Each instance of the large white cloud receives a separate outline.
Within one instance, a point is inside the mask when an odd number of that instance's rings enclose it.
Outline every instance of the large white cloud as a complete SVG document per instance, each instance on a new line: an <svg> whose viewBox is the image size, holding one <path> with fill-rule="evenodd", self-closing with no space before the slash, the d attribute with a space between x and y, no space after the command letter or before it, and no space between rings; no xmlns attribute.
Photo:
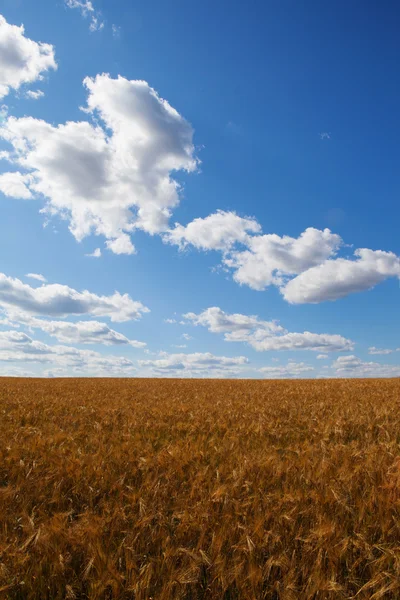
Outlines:
<svg viewBox="0 0 400 600"><path fill-rule="evenodd" d="M400 377L400 365L392 365L373 362L367 362L354 355L340 356L332 365L332 368L335 372L337 376L342 377Z"/></svg>
<svg viewBox="0 0 400 600"><path fill-rule="evenodd" d="M348 351L353 349L354 343L340 335L334 334L318 334L305 331L301 333L289 332L275 321L264 321L255 316L248 316L241 314L228 314L218 307L211 307L199 314L191 313L184 314L184 318L196 325L206 326L211 332L224 334L224 340L231 342L246 342L258 351L287 350L309 350L321 352Z"/></svg>
<svg viewBox="0 0 400 600"><path fill-rule="evenodd" d="M275 366L270 366L264 367L258 370L267 378L275 379L288 378L295 378L310 377L310 373L315 370L312 366L307 364L303 362L298 363L293 361L288 361L287 365Z"/></svg>
<svg viewBox="0 0 400 600"><path fill-rule="evenodd" d="M33 339L25 333L13 331L0 332L0 363L38 363L59 371L59 374L69 374L112 375L131 374L135 369L133 362L125 357L113 356L105 356L97 352L89 350L82 350L67 346L59 345L51 346Z"/></svg>
<svg viewBox="0 0 400 600"><path fill-rule="evenodd" d="M271 285L283 285L285 277L301 273L320 263L330 256L335 255L342 242L341 237L327 229L321 230L313 228L308 228L297 238L268 234L250 237L247 242L248 249L243 251L234 251L224 259L224 264L233 270L233 277L238 283L247 285L256 290L262 290Z"/></svg>
<svg viewBox="0 0 400 600"><path fill-rule="evenodd" d="M15 193L15 197L44 196L47 200L47 212L69 219L71 231L78 241L92 233L105 236L109 242L109 249L117 253L134 253L134 248L128 236L137 227L151 234L167 231L172 210L179 204L181 187L171 175L177 171L195 171L198 165L193 144L193 131L191 126L167 101L162 99L145 81L130 81L122 77L114 79L105 73L83 81L88 93L86 113L96 118L92 121L69 122L55 126L47 122L29 117L19 118L9 117L0 129L0 135L13 146L7 159L24 171L16 184L21 193ZM12 195L10 185L7 192Z"/></svg>
<svg viewBox="0 0 400 600"><path fill-rule="evenodd" d="M178 224L164 236L164 240L172 244L177 244L181 249L191 245L198 249L205 250L220 250L225 252L231 248L235 243L243 243L247 241L249 233L260 233L261 227L253 217L240 217L234 212L218 210L216 213L210 215L205 218L196 218L186 226Z"/></svg>
<svg viewBox="0 0 400 600"><path fill-rule="evenodd" d="M182 248L190 245L201 250L217 250L222 252L224 266L232 270L235 281L260 291L271 285L283 285L289 276L297 275L335 255L343 242L340 236L333 233L328 229L320 230L308 227L297 239L286 235L267 234L261 235L261 227L254 217L240 217L234 212L218 211L205 218L197 218L185 226L178 224L164 235L164 241L175 244Z"/></svg>
<svg viewBox="0 0 400 600"><path fill-rule="evenodd" d="M11 315L16 312L21 311L30 315L56 317L65 317L69 315L89 315L99 317L109 317L111 321L120 322L137 319L150 310L140 302L132 300L128 294L121 294L117 292L109 296L100 296L86 290L81 292L67 286L58 284L45 284L36 288L22 282L19 279L8 277L0 272L0 307Z"/></svg>
<svg viewBox="0 0 400 600"><path fill-rule="evenodd" d="M262 234L260 226L254 218L240 217L234 212L218 211L205 218L195 219L185 226L177 224L163 236L164 241L184 248L190 245L201 250L216 250L221 252L223 266L232 272L234 280L241 285L246 285L253 289L261 291L272 285L279 288L285 300L291 303L316 303L328 300L334 300L352 293L369 289L390 277L400 277L400 258L393 253L379 250L359 249L354 252L354 258L338 257L338 252L345 247L342 238L328 229L321 230L309 227L297 237Z"/></svg>
<svg viewBox="0 0 400 600"><path fill-rule="evenodd" d="M28 84L42 78L44 73L50 69L56 69L57 65L55 59L54 49L52 45L46 43L36 42L26 37L23 25L17 26L8 23L4 17L0 14L0 99L9 93L10 89L18 90L24 84Z"/></svg>
<svg viewBox="0 0 400 600"><path fill-rule="evenodd" d="M375 251L363 248L355 251L356 260L341 258L325 261L321 264L305 271L287 283L282 290L284 298L291 303L317 303L328 300L335 300L353 293L370 289L379 283L390 277L400 277L400 258L393 253L379 250Z"/></svg>
<svg viewBox="0 0 400 600"><path fill-rule="evenodd" d="M243 356L235 357L231 358L223 356L216 356L210 353L172 354L161 352L159 358L151 360L139 360L138 363L140 367L148 369L154 374L174 375L185 376L230 376L237 374L239 369L248 363L248 359Z"/></svg>

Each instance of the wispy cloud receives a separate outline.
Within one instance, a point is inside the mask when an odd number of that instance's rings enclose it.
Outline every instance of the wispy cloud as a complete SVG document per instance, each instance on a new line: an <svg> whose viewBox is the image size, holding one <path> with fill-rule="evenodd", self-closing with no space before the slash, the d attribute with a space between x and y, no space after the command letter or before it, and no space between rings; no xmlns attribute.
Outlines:
<svg viewBox="0 0 400 600"><path fill-rule="evenodd" d="M114 38L120 38L121 34L121 27L114 24L112 24L112 33Z"/></svg>
<svg viewBox="0 0 400 600"><path fill-rule="evenodd" d="M368 352L371 355L386 355L394 353L392 352L400 351L400 348L392 349L383 349L372 346L373 347L369 347Z"/></svg>
<svg viewBox="0 0 400 600"><path fill-rule="evenodd" d="M27 273L29 274L24 275L28 278L32 279L45 283L47 282L47 279L41 274L31 273Z"/></svg>
<svg viewBox="0 0 400 600"><path fill-rule="evenodd" d="M79 9L83 17L90 19L90 23L89 27L90 31L101 31L104 27L104 22L101 18L101 12L95 9L92 2L89 0L65 0L65 3L68 8Z"/></svg>
<svg viewBox="0 0 400 600"><path fill-rule="evenodd" d="M44 92L41 90L28 90L26 93L26 97L30 99L37 100L43 97L44 96Z"/></svg>
<svg viewBox="0 0 400 600"><path fill-rule="evenodd" d="M102 254L100 248L96 248L92 253L85 254L86 257L100 258Z"/></svg>

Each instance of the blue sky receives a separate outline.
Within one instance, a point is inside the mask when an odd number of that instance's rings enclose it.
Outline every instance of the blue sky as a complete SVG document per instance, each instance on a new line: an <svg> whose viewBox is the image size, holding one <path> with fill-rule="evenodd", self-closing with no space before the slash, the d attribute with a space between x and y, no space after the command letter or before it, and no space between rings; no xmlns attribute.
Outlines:
<svg viewBox="0 0 400 600"><path fill-rule="evenodd" d="M398 225L400 181L398 168L399 14L398 4L291 2L182 2L99 0L0 0L0 211L0 374L149 376L252 377L400 376L398 301L400 269Z"/></svg>

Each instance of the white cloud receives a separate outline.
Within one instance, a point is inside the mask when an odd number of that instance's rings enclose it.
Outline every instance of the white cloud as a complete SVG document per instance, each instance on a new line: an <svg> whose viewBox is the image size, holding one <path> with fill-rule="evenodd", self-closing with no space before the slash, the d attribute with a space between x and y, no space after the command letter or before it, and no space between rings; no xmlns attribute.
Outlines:
<svg viewBox="0 0 400 600"><path fill-rule="evenodd" d="M227 251L235 244L239 242L244 244L248 239L248 233L259 233L262 229L255 219L251 217L240 217L234 212L230 212L219 210L215 213L210 215L205 218L196 218L186 226L175 224L175 228L171 230L164 236L164 240L172 244L178 245L181 249L186 247L190 244L195 247L202 250L218 250Z"/></svg>
<svg viewBox="0 0 400 600"><path fill-rule="evenodd" d="M287 276L299 274L319 264L329 257L335 255L342 242L340 236L332 233L329 229L320 230L313 228L308 228L297 238L286 236L279 236L275 234L267 234L248 238L246 245L249 249L242 251L234 251L224 258L223 263L233 271L233 278L240 284L245 284L256 290L263 290L270 285L282 286Z"/></svg>
<svg viewBox="0 0 400 600"><path fill-rule="evenodd" d="M130 255L136 252L135 248L131 241L130 237L125 233L121 233L116 239L107 241L106 244L107 248L117 255L124 254Z"/></svg>
<svg viewBox="0 0 400 600"><path fill-rule="evenodd" d="M60 374L80 373L89 375L114 375L129 374L135 370L133 362L123 357L113 356L105 356L97 352L89 350L82 350L67 346L59 345L51 346L35 340L21 332L8 331L0 333L0 363L17 363L21 362L26 363L51 364L51 369L57 369Z"/></svg>
<svg viewBox="0 0 400 600"><path fill-rule="evenodd" d="M400 351L400 348L392 349L382 349L371 346L373 347L369 347L368 352L371 355L386 355L394 353L392 352Z"/></svg>
<svg viewBox="0 0 400 600"><path fill-rule="evenodd" d="M257 351L280 350L308 350L320 352L338 352L352 350L355 344L352 341L337 334L317 334L306 331L302 333L293 333L289 332L279 336L274 337L270 339L267 337L260 340L248 341Z"/></svg>
<svg viewBox="0 0 400 600"><path fill-rule="evenodd" d="M11 327L19 328L19 323L13 321L7 317L1 317L0 315L0 326L4 326Z"/></svg>
<svg viewBox="0 0 400 600"><path fill-rule="evenodd" d="M153 360L139 360L138 363L142 368L148 368L155 374L189 376L232 376L236 374L240 368L248 363L248 359L242 356L231 358L220 356L216 356L210 353L176 354L169 354L164 352L159 354L163 357Z"/></svg>
<svg viewBox="0 0 400 600"><path fill-rule="evenodd" d="M40 99L40 98L44 97L44 92L41 90L29 90L26 92L26 96L31 99L36 100Z"/></svg>
<svg viewBox="0 0 400 600"><path fill-rule="evenodd" d="M0 364L0 375L4 377L34 377L38 375L35 372L22 367L18 367L12 366L11 367L9 363Z"/></svg>
<svg viewBox="0 0 400 600"><path fill-rule="evenodd" d="M163 320L165 321L164 322L168 324L175 324L177 323L176 319L168 318Z"/></svg>
<svg viewBox="0 0 400 600"><path fill-rule="evenodd" d="M286 365L278 366L274 366L264 367L258 370L267 378L277 379L286 378L300 378L304 376L309 377L310 372L314 371L313 367L303 362L298 363L293 361L289 361Z"/></svg>
<svg viewBox="0 0 400 600"><path fill-rule="evenodd" d="M352 341L336 334L317 334L308 332L298 333L289 332L275 321L264 321L255 316L248 316L241 314L227 314L218 307L211 307L199 314L188 313L183 316L193 324L207 327L212 333L223 333L225 341L234 342L246 342L258 351L283 350L309 350L321 352L347 351L352 350L354 345Z"/></svg>
<svg viewBox="0 0 400 600"><path fill-rule="evenodd" d="M79 9L81 13L84 18L90 18L90 23L89 28L91 32L103 30L104 26L104 23L101 19L101 12L95 9L92 2L89 0L65 0L65 3L68 8L74 8Z"/></svg>
<svg viewBox="0 0 400 600"><path fill-rule="evenodd" d="M47 348L46 344L42 344L41 342L35 341L26 334L19 331L0 331L0 360L5 360L4 353L9 351L21 353L26 353L32 355L42 355L47 352Z"/></svg>
<svg viewBox="0 0 400 600"><path fill-rule="evenodd" d="M136 348L144 348L147 343L129 339L124 335L110 328L106 323L95 321L80 321L76 322L58 321L50 321L42 319L22 317L20 321L31 328L40 329L64 344L103 344L107 346L114 345L130 345Z"/></svg>
<svg viewBox="0 0 400 600"><path fill-rule="evenodd" d="M183 333L181 337L186 340L188 341L193 339L194 338L187 333Z"/></svg>
<svg viewBox="0 0 400 600"><path fill-rule="evenodd" d="M0 98L6 96L11 89L17 90L24 84L28 84L43 78L43 74L50 69L56 69L57 65L55 60L54 49L52 45L31 40L24 35L24 25L18 26L9 24L4 17L0 14Z"/></svg>
<svg viewBox="0 0 400 600"><path fill-rule="evenodd" d="M319 360L324 360L329 358L330 357L326 354L320 354L315 357Z"/></svg>
<svg viewBox="0 0 400 600"><path fill-rule="evenodd" d="M340 356L332 365L332 368L335 372L337 376L342 377L400 377L400 365L391 365L374 362L365 362L354 355Z"/></svg>
<svg viewBox="0 0 400 600"><path fill-rule="evenodd" d="M400 277L400 258L393 253L379 250L375 251L363 248L355 251L356 261L344 258L338 258L334 260L327 260L321 264L307 270L296 277L284 286L282 290L283 296L288 302L297 304L306 303L317 303L328 300L335 300L353 293L371 289L379 283L390 277Z"/></svg>
<svg viewBox="0 0 400 600"><path fill-rule="evenodd" d="M237 313L233 314L228 314L218 307L211 307L199 314L191 313L184 314L183 317L194 324L206 327L213 333L224 333L226 341L247 341L249 335L252 335L255 330L262 330L267 334L276 334L284 331L282 327L278 325L276 321L262 321L256 316L249 316Z"/></svg>
<svg viewBox="0 0 400 600"><path fill-rule="evenodd" d="M46 278L41 274L31 273L29 273L25 275L25 277L39 281L43 283L46 283Z"/></svg>
<svg viewBox="0 0 400 600"><path fill-rule="evenodd" d="M81 292L67 286L58 284L45 284L35 289L29 285L0 273L0 307L8 313L21 311L33 315L55 317L65 317L69 315L81 315L85 314L98 317L108 317L113 321L121 322L138 319L145 313L150 311L140 302L132 300L128 294L121 294L117 292L109 296L100 296L86 290Z"/></svg>
<svg viewBox="0 0 400 600"><path fill-rule="evenodd" d="M31 117L16 118L8 117L0 129L0 137L11 143L13 150L8 153L8 161L27 171L23 175L32 178L22 182L34 197L47 199L46 212L69 220L71 231L78 241L92 233L105 236L109 243L109 248L118 253L133 252L133 246L129 245L128 235L135 229L141 229L151 234L167 231L172 210L179 204L181 188L171 174L180 170L191 172L197 169L198 161L194 155L193 130L188 122L144 81L130 81L122 77L115 79L105 74L92 78L85 78L84 84L88 92L87 114L93 116L94 122L68 122L57 126ZM20 190L26 195L25 187Z"/></svg>
<svg viewBox="0 0 400 600"><path fill-rule="evenodd" d="M31 183L32 179L29 174L23 174L18 171L14 172L7 172L0 175L0 190L5 196L14 198L17 197L24 200L32 199L33 195L29 188L29 184Z"/></svg>
<svg viewBox="0 0 400 600"><path fill-rule="evenodd" d="M327 229L321 230L309 227L297 238L272 234L262 234L260 226L254 217L240 217L234 212L218 211L205 218L197 218L185 226L178 224L162 236L164 241L178 245L181 249L190 245L201 250L219 250L222 254L222 265L233 273L233 279L238 283L260 291L272 285L279 288L285 300L291 303L316 303L328 300L334 300L352 293L369 289L390 277L400 277L400 258L391 252L363 248L355 250L353 258L337 257L339 250L345 246L340 236Z"/></svg>
<svg viewBox="0 0 400 600"><path fill-rule="evenodd" d="M100 258L102 254L100 248L96 248L92 253L85 254L85 256L90 257L96 258Z"/></svg>

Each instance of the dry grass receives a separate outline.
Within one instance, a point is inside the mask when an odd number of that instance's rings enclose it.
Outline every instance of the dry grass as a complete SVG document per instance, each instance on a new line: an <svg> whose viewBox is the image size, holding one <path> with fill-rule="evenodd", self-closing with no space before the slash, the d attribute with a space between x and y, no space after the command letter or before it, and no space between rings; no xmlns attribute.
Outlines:
<svg viewBox="0 0 400 600"><path fill-rule="evenodd" d="M15 599L218 599L360 599L400 599L400 380L272 381L124 380L35 380L1 379L0 388L0 597Z"/></svg>

